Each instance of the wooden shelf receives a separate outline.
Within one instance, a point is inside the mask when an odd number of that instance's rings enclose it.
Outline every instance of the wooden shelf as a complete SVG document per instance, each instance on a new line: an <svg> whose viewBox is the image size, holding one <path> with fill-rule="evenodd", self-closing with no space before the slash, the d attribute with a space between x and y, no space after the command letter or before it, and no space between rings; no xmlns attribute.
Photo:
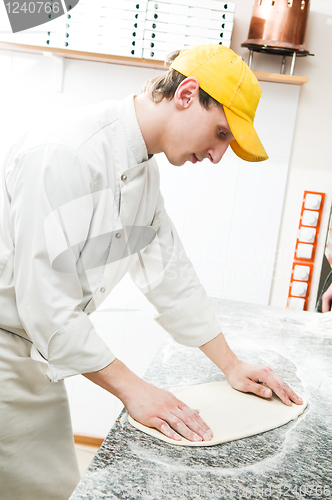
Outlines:
<svg viewBox="0 0 332 500"><path fill-rule="evenodd" d="M89 52L73 51L65 49L45 47L5 42L0 42L0 49L9 50L32 53L37 53L41 54L45 52L49 52L61 56L72 59L76 59L110 63L130 66L143 67L155 69L164 70L169 66L162 61L146 59L127 57L113 55L93 53ZM253 71L259 81L291 84L300 85L309 81L307 77L285 75L284 74L257 72Z"/></svg>
<svg viewBox="0 0 332 500"><path fill-rule="evenodd" d="M307 82L309 78L305 77L292 75L280 74L276 73L254 72L255 75L259 81L273 82L278 83L283 83L297 85L301 85Z"/></svg>
<svg viewBox="0 0 332 500"><path fill-rule="evenodd" d="M166 70L168 65L161 61L137 58L112 55L70 50L65 49L45 47L21 44L5 42L0 42L0 49L10 50L24 52L41 54L45 52L53 53L57 55L72 59L76 59L93 61L124 65Z"/></svg>

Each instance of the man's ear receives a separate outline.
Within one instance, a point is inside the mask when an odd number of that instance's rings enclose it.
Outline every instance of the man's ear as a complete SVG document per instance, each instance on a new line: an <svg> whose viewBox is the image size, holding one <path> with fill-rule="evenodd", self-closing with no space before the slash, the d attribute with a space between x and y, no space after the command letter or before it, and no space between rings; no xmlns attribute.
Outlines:
<svg viewBox="0 0 332 500"><path fill-rule="evenodd" d="M185 109L189 107L196 96L198 96L199 90L199 81L194 77L188 77L180 83L174 95L174 103L178 109Z"/></svg>

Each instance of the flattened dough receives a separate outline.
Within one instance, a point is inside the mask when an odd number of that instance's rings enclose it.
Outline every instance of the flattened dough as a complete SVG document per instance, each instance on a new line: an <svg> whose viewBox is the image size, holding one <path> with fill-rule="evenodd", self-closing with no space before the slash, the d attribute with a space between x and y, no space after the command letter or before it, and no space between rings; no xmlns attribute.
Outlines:
<svg viewBox="0 0 332 500"><path fill-rule="evenodd" d="M233 389L227 381L223 381L180 388L176 388L171 391L176 397L192 408L199 410L202 418L210 427L214 434L212 441L192 442L184 438L180 441L170 439L156 429L147 427L136 421L129 414L128 419L131 425L148 434L170 444L186 446L211 446L239 439L261 433L283 425L297 418L305 410L307 403L302 396L304 403L300 405L293 404L289 407L285 405L274 395L267 400L254 395L240 392Z"/></svg>

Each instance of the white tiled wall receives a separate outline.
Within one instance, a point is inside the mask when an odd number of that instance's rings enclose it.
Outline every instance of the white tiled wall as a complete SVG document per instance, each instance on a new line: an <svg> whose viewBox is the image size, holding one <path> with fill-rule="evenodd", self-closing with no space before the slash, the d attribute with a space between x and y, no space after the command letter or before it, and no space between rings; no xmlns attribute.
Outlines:
<svg viewBox="0 0 332 500"><path fill-rule="evenodd" d="M229 150L219 165L212 165L206 160L198 165L187 164L180 168L169 165L164 156L158 155L161 173L161 183L166 205L202 281L211 295L250 302L268 304L294 127L300 87L290 85L262 83L263 95L257 115L257 128L271 159L260 164L242 162ZM152 69L138 68L66 59L64 63L63 93L55 93L53 85L53 62L51 57L0 50L0 107L1 111L0 130L0 161L2 162L10 144L37 120L42 120L47 127L50 111L66 115L66 108L107 100L123 98L130 93L139 93L143 83L160 72ZM102 308L91 316L97 330L117 356L139 375L144 373L165 334L151 318L154 312L152 307L126 278L107 299ZM72 413L74 432L97 436L105 436L121 407L118 400L79 376L68 380L67 384Z"/></svg>

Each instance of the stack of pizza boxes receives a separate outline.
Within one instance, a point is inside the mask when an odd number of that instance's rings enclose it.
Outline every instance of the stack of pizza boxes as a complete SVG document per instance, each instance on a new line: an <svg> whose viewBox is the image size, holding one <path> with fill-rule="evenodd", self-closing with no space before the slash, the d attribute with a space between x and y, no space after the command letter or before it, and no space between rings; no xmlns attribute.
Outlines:
<svg viewBox="0 0 332 500"><path fill-rule="evenodd" d="M230 47L234 17L235 3L216 0L159 0L80 0L66 3L66 12L58 1L54 1L49 16L50 22L14 34L7 31L0 34L0 41L4 41L83 52L150 59L163 61L170 52L201 43L216 43Z"/></svg>
<svg viewBox="0 0 332 500"><path fill-rule="evenodd" d="M147 7L143 47L143 58L149 59L164 60L170 52L197 44L206 43L216 43L230 47L234 17L235 3L216 0L180 0L176 1L168 0L148 0Z"/></svg>
<svg viewBox="0 0 332 500"><path fill-rule="evenodd" d="M146 16L147 0L100 0L81 0L72 10L68 10L64 18L59 19L58 25L59 29L52 28L48 33L47 45L51 47L66 48L70 50L114 55L121 56L142 58L144 28Z"/></svg>

